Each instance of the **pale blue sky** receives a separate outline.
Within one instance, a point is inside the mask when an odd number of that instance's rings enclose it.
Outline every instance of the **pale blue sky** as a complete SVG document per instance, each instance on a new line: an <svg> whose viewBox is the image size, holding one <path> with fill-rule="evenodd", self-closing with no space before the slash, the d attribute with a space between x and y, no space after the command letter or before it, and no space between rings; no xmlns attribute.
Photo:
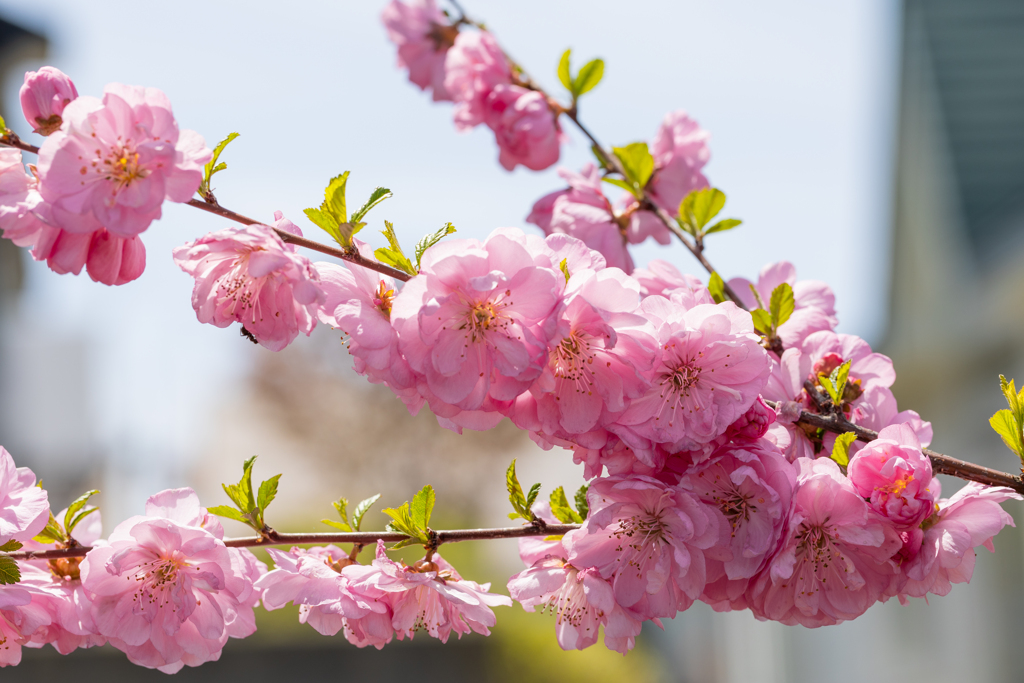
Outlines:
<svg viewBox="0 0 1024 683"><path fill-rule="evenodd" d="M729 194L728 215L745 219L744 227L711 240L709 256L725 276L754 275L765 262L793 260L801 276L828 280L837 292L841 329L876 340L883 333L898 55L898 5L894 0L679 2L626 3L597 0L567 2L468 0L466 9L489 24L506 47L541 83L556 89L555 67L562 50L572 46L577 60L601 55L606 61L605 81L582 102L582 117L607 145L650 139L667 110L685 109L713 134L708 177ZM387 217L407 244L450 220L463 236L481 237L497 226L521 225L534 200L562 185L554 171L507 173L497 165L495 144L487 129L459 135L451 125L449 105L434 105L395 68L395 53L378 21L383 2L240 3L184 1L173 5L118 0L19 2L0 0L0 11L52 38L52 63L70 73L82 94L100 94L105 83L115 81L161 88L169 95L181 127L199 130L211 145L232 130L242 134L225 155L230 169L215 182L222 204L267 221L278 208L317 238L300 209L317 204L327 178L351 169L350 196L359 201L377 184L393 188L395 197L370 214L372 229ZM242 371L256 350L240 342L236 332L196 324L189 300L192 281L171 263L170 249L222 224L188 207L168 205L165 218L145 232L149 265L143 279L116 290L32 266L24 314L35 327L57 334L84 334L90 342L92 384L100 438L109 446L182 457L202 432L205 416L222 396L201 375L227 379ZM697 274L697 265L681 248L640 248L637 262L664 257ZM575 169L589 159L588 147L574 130L561 163ZM20 81L3 84L10 103ZM3 111L9 123L21 117Z"/></svg>

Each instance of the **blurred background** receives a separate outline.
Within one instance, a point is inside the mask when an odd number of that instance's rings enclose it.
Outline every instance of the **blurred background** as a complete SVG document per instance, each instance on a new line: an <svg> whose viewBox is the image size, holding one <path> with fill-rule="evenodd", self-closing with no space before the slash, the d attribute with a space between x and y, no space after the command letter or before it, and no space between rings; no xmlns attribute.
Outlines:
<svg viewBox="0 0 1024 683"><path fill-rule="evenodd" d="M684 108L713 134L708 178L729 194L728 215L745 219L742 228L713 238L709 256L725 276L752 276L766 263L787 258L804 278L826 279L836 290L841 331L861 335L897 363L896 397L935 423L935 449L1005 470L1017 467L986 422L999 405L997 373L1024 379L1021 300L1024 244L1024 3L1014 0L814 0L730 3L470 0L466 11L486 23L533 76L556 93L555 67L562 50L572 46L575 63L600 55L607 62L604 82L583 100L582 117L607 145L651 139L666 111ZM358 500L381 491L383 504L398 504L427 482L438 490L437 526L500 525L505 518L503 471L516 456L521 480L576 490L583 476L565 452L542 452L507 423L490 432L457 436L439 428L427 411L413 419L389 393L354 376L337 333L321 328L277 355L252 345L236 332L197 324L189 302L192 281L172 264L170 249L224 224L186 206L167 204L164 218L145 233L149 264L143 279L111 289L83 277L58 276L0 240L0 442L42 478L57 510L87 488L100 488L106 527L142 510L146 496L166 487L192 485L208 506L227 502L219 483L237 480L243 459L258 453L257 476L285 473L270 521L281 530L315 530L339 495ZM369 230L389 218L406 245L451 220L463 237L482 237L498 226L521 226L535 199L564 185L555 172L502 171L489 130L455 133L448 104L436 105L404 79L378 17L385 2L230 3L188 0L167 5L120 0L0 2L0 111L19 135L34 140L16 102L24 71L52 63L73 77L81 94L97 94L111 81L159 87L171 97L180 126L200 131L211 146L231 131L242 133L223 158L230 168L215 179L223 205L268 221L278 208L316 238L301 209L319 204L328 178L351 169L349 201L359 201L379 184L396 196L372 213ZM929 603L878 605L853 623L813 630L757 622L747 613L717 615L698 604L659 630L646 628L635 651L625 658L597 647L582 653L557 650L552 617L503 608L492 638L470 636L441 648L427 637L366 652L298 625L294 608L260 615L257 636L228 644L221 661L178 673L178 680L270 680L297 673L362 679L755 682L837 680L1012 681L1024 677L1019 651L1024 617L1024 544L1019 530L1007 529L996 539L997 554L980 553L973 583ZM3 672L4 681L156 680L164 675L132 666L115 649L104 648L60 656L50 649L27 652L22 666ZM467 577L502 585L519 567L514 541L445 547L445 553ZM636 262L663 257L698 275L698 266L681 248L644 245ZM590 157L582 138L570 130L561 165L576 169ZM366 524L383 527L383 515L372 513ZM946 479L947 496L960 484Z"/></svg>

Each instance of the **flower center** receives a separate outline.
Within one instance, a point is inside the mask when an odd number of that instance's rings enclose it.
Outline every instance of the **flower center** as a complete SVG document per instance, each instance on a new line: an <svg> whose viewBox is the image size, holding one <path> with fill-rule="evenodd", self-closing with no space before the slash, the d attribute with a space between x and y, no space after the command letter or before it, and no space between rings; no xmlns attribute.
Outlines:
<svg viewBox="0 0 1024 683"><path fill-rule="evenodd" d="M374 306L390 319L390 315L392 307L392 303L395 295L394 289L387 286L383 279L379 283L378 289L375 293L373 302Z"/></svg>
<svg viewBox="0 0 1024 683"><path fill-rule="evenodd" d="M508 301L496 301L486 300L484 301L470 304L463 322L458 329L467 330L470 341L474 342L484 339L487 333L493 331L503 331L513 322L502 310L512 302ZM509 296L512 292L505 290L505 297Z"/></svg>
<svg viewBox="0 0 1024 683"><path fill-rule="evenodd" d="M254 324L263 318L258 314L260 293L269 276L258 278L251 277L248 272L248 264L251 250L237 256L232 268L219 282L218 289L220 295L218 305L231 302L226 313L237 316L240 321L250 320ZM244 318L246 311L251 309L252 313L250 318ZM252 251L262 251L262 249L256 249Z"/></svg>
<svg viewBox="0 0 1024 683"><path fill-rule="evenodd" d="M554 374L556 378L565 380L573 384L577 392L590 394L591 388L594 384L594 375L591 367L594 361L594 355L591 351L589 336L581 332L574 331L557 346L551 357Z"/></svg>
<svg viewBox="0 0 1024 683"><path fill-rule="evenodd" d="M697 363L698 357L678 359L675 363L666 362L660 376L659 384L661 388L660 396L663 400L663 404L655 421L661 421L666 409L669 409L668 426L672 428L676 419L676 411L682 408L687 414L704 409L699 401L692 401L691 396L691 389L700 382L702 367Z"/></svg>
<svg viewBox="0 0 1024 683"><path fill-rule="evenodd" d="M844 572L848 571L842 560L842 553L835 545L836 539L832 529L828 524L828 517L822 524L809 524L803 521L796 535L797 545L796 554L801 560L812 563L814 573L820 577L822 572L828 569L831 564L836 563ZM826 577L821 577L822 582L826 581Z"/></svg>
<svg viewBox="0 0 1024 683"><path fill-rule="evenodd" d="M102 168L96 169L103 175L105 180L115 183L114 193L128 186L135 180L144 178L149 174L149 170L139 166L139 156L130 141L124 145L113 149L102 163Z"/></svg>
<svg viewBox="0 0 1024 683"><path fill-rule="evenodd" d="M163 607L173 602L170 589L177 584L180 571L189 566L185 561L171 558L162 558L139 565L133 578L139 585L132 599L143 609L149 606ZM177 611L177 605L172 605L172 611Z"/></svg>

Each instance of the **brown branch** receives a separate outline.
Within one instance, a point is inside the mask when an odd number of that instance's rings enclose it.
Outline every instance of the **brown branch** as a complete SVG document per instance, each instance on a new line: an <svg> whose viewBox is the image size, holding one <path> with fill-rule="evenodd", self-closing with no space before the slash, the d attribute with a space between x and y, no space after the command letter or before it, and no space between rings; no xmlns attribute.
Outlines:
<svg viewBox="0 0 1024 683"><path fill-rule="evenodd" d="M0 145L12 147L38 155L40 148L36 146L23 142L17 134L9 130L0 137Z"/></svg>
<svg viewBox="0 0 1024 683"><path fill-rule="evenodd" d="M372 544L379 540L389 543L405 540L409 536L395 532L283 533L270 529L265 535L224 539L227 547L255 547L310 544L351 543L362 545ZM580 528L580 524L545 524L541 526L530 524L525 526L482 529L465 529L432 531L432 540L438 546L447 543L475 540L505 539L536 536L559 535ZM93 548L82 546L41 551L18 551L6 555L17 560L42 560L83 557Z"/></svg>
<svg viewBox="0 0 1024 683"><path fill-rule="evenodd" d="M928 456L936 473L947 475L992 486L1006 486L1024 495L1024 479L1018 476L965 461L928 449L923 449L923 453ZM869 442L878 438L878 433L850 422L843 416L837 414L825 415L802 411L797 421L818 428L838 434L853 432L860 441ZM766 404L775 409L779 402L765 400Z"/></svg>

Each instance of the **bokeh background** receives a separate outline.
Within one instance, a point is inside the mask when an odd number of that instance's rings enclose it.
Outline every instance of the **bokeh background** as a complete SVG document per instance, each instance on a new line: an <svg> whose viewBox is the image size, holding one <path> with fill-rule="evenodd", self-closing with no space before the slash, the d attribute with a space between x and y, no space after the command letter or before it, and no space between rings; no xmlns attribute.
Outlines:
<svg viewBox="0 0 1024 683"><path fill-rule="evenodd" d="M897 398L935 423L935 449L1010 471L1017 466L986 423L999 404L997 373L1024 378L1021 306L1024 246L1024 4L1014 0L790 0L731 3L471 0L467 7L541 83L558 92L554 66L567 46L579 61L600 55L607 62L604 82L583 100L582 117L607 145L651 139L666 111L684 108L713 134L708 177L729 195L727 214L745 219L742 228L714 237L709 256L725 276L753 275L767 262L790 259L802 277L828 280L836 291L842 331L861 335L897 362ZM413 419L389 393L354 376L337 333L322 328L277 355L250 345L236 331L198 325L189 302L192 281L174 266L169 250L223 224L189 207L171 205L145 235L149 263L143 279L111 289L81 277L57 276L5 242L0 243L0 442L42 478L57 509L88 487L100 488L106 527L142 510L146 496L165 487L193 485L208 505L226 502L219 482L236 480L244 458L258 453L257 475L285 474L270 520L280 530L314 530L340 495L357 500L380 491L388 504L400 503L426 482L438 489L437 526L503 524L503 471L516 456L521 479L576 490L583 476L566 453L540 451L512 427L459 437L439 428L427 411ZM372 213L369 231L388 218L406 245L450 220L464 237L482 237L498 226L521 226L535 199L564 185L555 172L503 171L489 130L455 133L449 105L436 105L404 79L378 17L385 2L177 2L0 0L0 105L10 127L32 140L16 104L23 72L50 63L71 74L82 94L97 94L111 81L159 87L169 95L181 126L200 131L211 145L232 131L240 132L214 185L222 204L267 221L279 209L316 236L300 210L318 204L328 178L350 169L350 202L384 184L396 195ZM552 617L503 608L493 637L470 636L442 647L426 638L366 652L298 625L294 609L261 615L258 635L228 645L220 662L180 672L178 680L275 680L295 674L385 680L729 681L1018 680L1024 616L1024 544L1019 530L1007 529L996 539L997 555L980 554L974 582L941 599L877 606L852 624L814 630L759 623L746 613L716 615L701 605L642 635L638 649L625 658L597 647L583 653L558 651ZM3 680L156 680L164 675L132 667L116 650L103 648L61 657L51 650L31 651ZM469 577L502 584L518 567L514 541L445 547L445 554ZM682 248L644 245L636 262L662 257L695 274L698 266ZM575 169L590 158L587 143L572 130L560 164Z"/></svg>

